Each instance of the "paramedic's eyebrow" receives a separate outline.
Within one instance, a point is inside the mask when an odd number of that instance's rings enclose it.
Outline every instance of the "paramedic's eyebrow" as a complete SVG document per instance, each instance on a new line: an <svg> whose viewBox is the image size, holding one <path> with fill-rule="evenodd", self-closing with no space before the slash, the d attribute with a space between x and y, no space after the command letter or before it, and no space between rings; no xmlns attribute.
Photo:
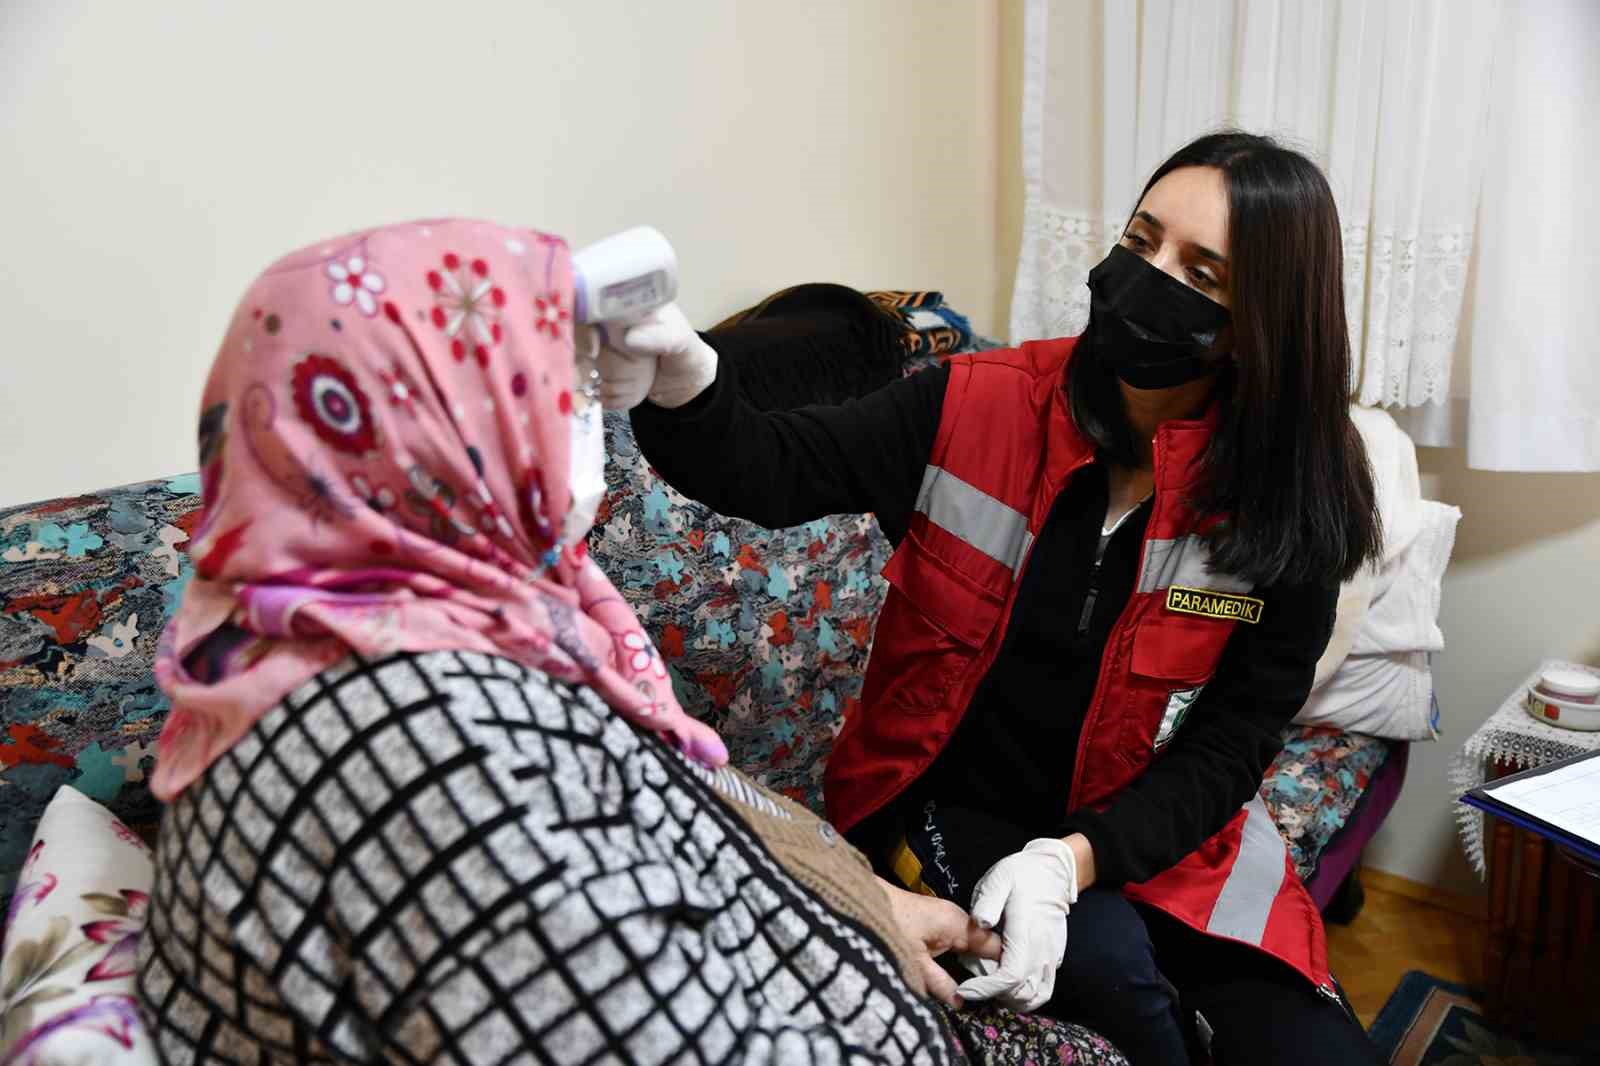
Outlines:
<svg viewBox="0 0 1600 1066"><path fill-rule="evenodd" d="M1147 211L1141 210L1136 212L1134 217L1143 221L1154 229L1159 234L1165 230L1164 223ZM1228 266L1226 257L1204 245L1194 244L1196 251L1202 256L1224 266Z"/></svg>

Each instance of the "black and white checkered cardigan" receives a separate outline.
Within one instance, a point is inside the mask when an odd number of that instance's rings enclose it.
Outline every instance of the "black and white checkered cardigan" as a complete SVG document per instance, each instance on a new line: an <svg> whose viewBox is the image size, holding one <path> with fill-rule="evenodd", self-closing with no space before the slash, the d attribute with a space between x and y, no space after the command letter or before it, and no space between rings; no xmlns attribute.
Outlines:
<svg viewBox="0 0 1600 1066"><path fill-rule="evenodd" d="M169 809L162 824L148 933L141 939L140 988L162 1052L168 1062L552 1062L944 1063L958 1060L931 1007L908 990L882 940L817 900L786 872L732 810L742 798L610 712L592 693L550 681L508 660L476 654L431 653L346 663L318 676L287 697Z"/></svg>

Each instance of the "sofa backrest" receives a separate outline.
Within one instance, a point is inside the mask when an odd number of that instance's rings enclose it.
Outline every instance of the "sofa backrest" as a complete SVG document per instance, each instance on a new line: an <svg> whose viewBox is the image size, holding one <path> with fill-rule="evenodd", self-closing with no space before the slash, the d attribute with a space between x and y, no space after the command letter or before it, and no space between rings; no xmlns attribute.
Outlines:
<svg viewBox="0 0 1600 1066"><path fill-rule="evenodd" d="M658 642L685 708L722 730L736 764L770 786L820 811L823 760L846 709L858 696L874 619L885 590L879 574L889 548L870 517L835 517L776 532L717 515L666 487L640 455L626 416L607 416L609 490L590 547ZM161 811L145 784L168 703L151 677L156 641L193 571L187 541L200 515L197 478L186 475L0 511L0 908L5 907L41 812L60 785L69 784L107 805L135 830L152 832Z"/></svg>
<svg viewBox="0 0 1600 1066"><path fill-rule="evenodd" d="M686 710L721 730L734 764L764 784L822 813L821 783L826 756L847 709L859 698L874 622L887 588L880 574L891 548L871 516L834 516L780 531L720 515L676 493L651 469L638 450L626 417L606 416L609 491L590 541L591 554L616 582L658 644Z"/></svg>

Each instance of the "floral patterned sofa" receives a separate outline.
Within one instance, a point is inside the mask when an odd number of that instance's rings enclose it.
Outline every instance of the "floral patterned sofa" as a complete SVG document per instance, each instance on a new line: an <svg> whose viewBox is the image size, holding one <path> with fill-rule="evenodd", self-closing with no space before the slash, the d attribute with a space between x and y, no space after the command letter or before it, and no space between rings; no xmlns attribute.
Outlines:
<svg viewBox="0 0 1600 1066"><path fill-rule="evenodd" d="M857 702L875 616L886 587L878 575L889 549L871 517L837 517L775 532L709 513L662 484L640 456L625 418L610 417L607 424L612 487L590 546L655 634L685 706L723 731L736 763L766 784L820 811L823 761L841 721ZM9 902L38 817L61 784L72 784L148 836L161 814L146 785L167 704L150 676L156 641L193 571L186 544L198 516L198 479L185 475L0 511L0 912ZM1262 788L1303 876L1311 876L1327 843L1344 826L1391 751L1387 743L1369 738L1296 728ZM1123 1060L1102 1038L1078 1027L986 1008L952 1019L975 1062L1117 1063Z"/></svg>

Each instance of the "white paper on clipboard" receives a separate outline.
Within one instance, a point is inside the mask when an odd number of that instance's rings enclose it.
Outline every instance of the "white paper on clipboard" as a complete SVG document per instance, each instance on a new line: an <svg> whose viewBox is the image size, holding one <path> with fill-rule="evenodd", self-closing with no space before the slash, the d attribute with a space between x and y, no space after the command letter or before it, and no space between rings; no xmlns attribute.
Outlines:
<svg viewBox="0 0 1600 1066"><path fill-rule="evenodd" d="M1490 784L1483 792L1511 809L1521 811L1570 834L1595 844L1600 844L1600 758L1586 758L1538 775L1500 785Z"/></svg>

